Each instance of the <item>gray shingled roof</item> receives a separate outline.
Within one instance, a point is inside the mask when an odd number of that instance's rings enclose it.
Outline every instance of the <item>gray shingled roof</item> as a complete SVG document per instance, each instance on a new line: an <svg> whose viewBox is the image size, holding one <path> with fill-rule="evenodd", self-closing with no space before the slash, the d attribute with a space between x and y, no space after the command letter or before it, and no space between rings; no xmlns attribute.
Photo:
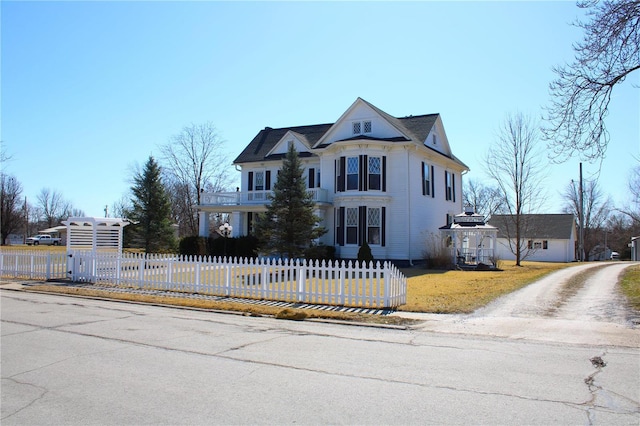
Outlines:
<svg viewBox="0 0 640 426"><path fill-rule="evenodd" d="M315 144L328 130L334 124L325 124L293 127L274 129L267 127L259 132L249 144L234 161L234 163L240 163L264 161L267 155L284 136L289 131L291 131L304 136L311 145Z"/></svg>
<svg viewBox="0 0 640 426"><path fill-rule="evenodd" d="M267 157L267 153L270 152L288 131L294 132L304 137L311 146L315 145L320 139L331 127L334 123L291 127L274 129L267 127L259 132L249 144L239 155L234 161L234 163L242 163L255 162L280 158L279 156L271 156ZM417 141L424 141L433 127L439 115L440 114L432 114L399 118L393 117L369 103L363 100L385 118L399 129L412 138ZM403 142L408 140L399 136L399 138L384 139L385 142ZM461 161L454 156L450 156L453 160L463 165ZM355 139L360 139L367 138L365 136L359 136ZM445 155L435 150L441 155ZM326 147L325 145L318 148Z"/></svg>
<svg viewBox="0 0 640 426"><path fill-rule="evenodd" d="M574 222L574 216L571 214L531 214L522 216L526 223L526 227L527 231L524 239L570 239ZM489 219L488 223L498 228L498 238L507 238L507 228L514 229L513 215L494 215Z"/></svg>

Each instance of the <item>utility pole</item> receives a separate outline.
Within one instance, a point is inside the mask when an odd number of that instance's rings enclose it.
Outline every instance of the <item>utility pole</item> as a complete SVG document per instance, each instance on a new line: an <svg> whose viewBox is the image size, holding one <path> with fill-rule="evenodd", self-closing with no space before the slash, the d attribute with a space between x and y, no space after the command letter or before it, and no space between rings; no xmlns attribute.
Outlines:
<svg viewBox="0 0 640 426"><path fill-rule="evenodd" d="M579 259L582 263L585 259L584 258L584 215L583 192L583 181L582 166L582 162L580 162L579 167L579 204L580 202L579 211L580 230L579 235Z"/></svg>

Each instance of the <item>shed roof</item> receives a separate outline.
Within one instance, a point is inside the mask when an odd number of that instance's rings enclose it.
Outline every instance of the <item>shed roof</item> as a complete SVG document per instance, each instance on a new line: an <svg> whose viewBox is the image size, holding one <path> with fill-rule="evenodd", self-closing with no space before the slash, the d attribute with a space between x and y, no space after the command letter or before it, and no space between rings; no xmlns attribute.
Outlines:
<svg viewBox="0 0 640 426"><path fill-rule="evenodd" d="M521 216L525 222L525 239L570 239L575 229L575 222L573 214L529 214ZM489 220L490 224L499 229L498 238L507 238L508 233L508 229L513 229L514 225L514 215L493 215Z"/></svg>

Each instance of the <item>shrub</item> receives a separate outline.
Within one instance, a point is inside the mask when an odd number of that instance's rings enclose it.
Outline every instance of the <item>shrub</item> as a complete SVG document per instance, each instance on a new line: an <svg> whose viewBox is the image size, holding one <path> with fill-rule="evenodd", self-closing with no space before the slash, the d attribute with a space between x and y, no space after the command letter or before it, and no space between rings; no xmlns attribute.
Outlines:
<svg viewBox="0 0 640 426"><path fill-rule="evenodd" d="M305 250L305 258L308 260L326 260L328 261L335 260L335 247L319 244L321 245L313 245L309 247Z"/></svg>
<svg viewBox="0 0 640 426"><path fill-rule="evenodd" d="M254 236L240 236L242 237L233 238L234 242L234 248L233 255L243 258L253 258L257 257L258 239Z"/></svg>
<svg viewBox="0 0 640 426"><path fill-rule="evenodd" d="M450 250L445 245L439 236L432 233L427 238L425 244L425 248L423 255L425 259L426 267L429 269L448 269L452 267L452 262Z"/></svg>
<svg viewBox="0 0 640 426"><path fill-rule="evenodd" d="M368 266L370 262L373 262L374 260L370 247L366 241L364 241L358 252L357 259L360 264L364 263Z"/></svg>
<svg viewBox="0 0 640 426"><path fill-rule="evenodd" d="M184 255L207 255L207 238L196 236L189 236L181 239L179 243L179 254Z"/></svg>

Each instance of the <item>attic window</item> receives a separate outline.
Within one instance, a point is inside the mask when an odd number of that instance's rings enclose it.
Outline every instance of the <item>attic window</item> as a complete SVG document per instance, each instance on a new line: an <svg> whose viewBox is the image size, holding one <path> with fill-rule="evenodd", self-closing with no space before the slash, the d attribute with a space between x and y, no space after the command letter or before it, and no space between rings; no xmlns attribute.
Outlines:
<svg viewBox="0 0 640 426"><path fill-rule="evenodd" d="M364 133L371 133L372 131L372 123L369 119L368 121L364 121L362 122L358 121L352 123L352 127L353 133L354 135L358 135Z"/></svg>
<svg viewBox="0 0 640 426"><path fill-rule="evenodd" d="M433 145L436 145L436 135L434 134L433 133L432 138Z"/></svg>

